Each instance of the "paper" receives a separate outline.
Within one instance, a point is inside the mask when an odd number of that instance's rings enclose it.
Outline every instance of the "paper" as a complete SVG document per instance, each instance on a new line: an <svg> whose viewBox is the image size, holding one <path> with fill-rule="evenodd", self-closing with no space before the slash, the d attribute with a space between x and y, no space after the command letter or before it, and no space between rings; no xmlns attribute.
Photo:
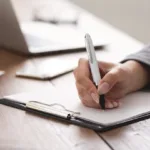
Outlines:
<svg viewBox="0 0 150 150"><path fill-rule="evenodd" d="M149 98L150 96L150 92L142 91L133 93L127 96L122 99L121 100L123 104L118 108L114 109L105 110L105 111L99 109L89 108L84 106L80 101L77 94L73 94L71 99L69 99L64 95L66 94L65 92L62 96L62 92L61 94L54 88L52 89L46 90L43 92L40 91L40 92L25 93L11 96L8 97L15 100L17 100L26 102L29 101L39 101L48 104L52 104L57 103L63 105L66 109L71 110L76 112L80 112L80 117L88 119L95 122L106 124L114 123L120 121L124 120L137 115L150 111L150 102Z"/></svg>

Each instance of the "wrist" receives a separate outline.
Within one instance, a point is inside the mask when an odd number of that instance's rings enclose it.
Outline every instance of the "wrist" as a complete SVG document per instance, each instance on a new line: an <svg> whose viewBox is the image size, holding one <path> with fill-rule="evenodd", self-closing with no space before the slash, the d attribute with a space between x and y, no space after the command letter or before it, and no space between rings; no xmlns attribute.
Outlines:
<svg viewBox="0 0 150 150"><path fill-rule="evenodd" d="M145 87L149 82L149 71L150 69L144 64L134 60L128 60L130 61L126 61L124 64L124 66L128 68L130 73L131 81L132 84L133 82L133 86L134 86L138 89Z"/></svg>

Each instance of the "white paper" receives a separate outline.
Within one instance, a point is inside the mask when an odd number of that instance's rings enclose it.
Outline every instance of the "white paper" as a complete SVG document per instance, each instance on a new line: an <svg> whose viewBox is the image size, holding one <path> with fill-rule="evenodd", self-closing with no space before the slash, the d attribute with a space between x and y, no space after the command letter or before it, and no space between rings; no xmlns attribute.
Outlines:
<svg viewBox="0 0 150 150"><path fill-rule="evenodd" d="M41 93L41 91L34 92L30 93L26 93L10 96L9 97L9 98L17 100L26 102L29 101L39 101L44 103L51 104L57 103L63 105L66 109L71 110L76 112L80 112L80 114L79 116L84 118L89 119L96 122L106 124L113 123L124 120L137 115L150 111L150 92L146 92L142 91L141 92L137 92L130 94L122 99L121 100L122 104L119 108L103 110L91 108L84 106L80 101L78 97L77 93L72 95L72 98L68 99L69 98L65 99L65 92L63 95L58 92L55 88L51 88L53 89L45 90L46 91Z"/></svg>

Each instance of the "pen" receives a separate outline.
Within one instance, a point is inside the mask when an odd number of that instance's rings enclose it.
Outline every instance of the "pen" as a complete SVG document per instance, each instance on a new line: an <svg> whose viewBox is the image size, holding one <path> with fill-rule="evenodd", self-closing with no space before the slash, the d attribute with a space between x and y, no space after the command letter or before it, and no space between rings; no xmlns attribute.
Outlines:
<svg viewBox="0 0 150 150"><path fill-rule="evenodd" d="M96 57L95 51L92 40L89 34L86 34L85 37L85 42L86 50L88 54L88 56L90 67L91 72L93 80L94 83L97 88L98 86L98 85L101 79L100 71L99 70L98 63ZM105 102L104 95L100 95L99 98L99 103L102 109L105 109Z"/></svg>

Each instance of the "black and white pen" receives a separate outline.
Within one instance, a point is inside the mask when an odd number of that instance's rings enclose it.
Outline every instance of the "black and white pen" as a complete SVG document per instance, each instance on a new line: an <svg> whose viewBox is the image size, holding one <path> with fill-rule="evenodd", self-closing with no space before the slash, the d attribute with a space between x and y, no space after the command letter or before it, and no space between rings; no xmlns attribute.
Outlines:
<svg viewBox="0 0 150 150"><path fill-rule="evenodd" d="M85 37L85 42L86 50L88 54L89 63L92 76L93 80L94 83L97 88L98 86L98 85L101 79L100 71L99 70L98 63L96 57L95 51L92 40L89 34L86 34ZM100 95L99 98L99 103L102 109L105 109L105 102L104 95Z"/></svg>

